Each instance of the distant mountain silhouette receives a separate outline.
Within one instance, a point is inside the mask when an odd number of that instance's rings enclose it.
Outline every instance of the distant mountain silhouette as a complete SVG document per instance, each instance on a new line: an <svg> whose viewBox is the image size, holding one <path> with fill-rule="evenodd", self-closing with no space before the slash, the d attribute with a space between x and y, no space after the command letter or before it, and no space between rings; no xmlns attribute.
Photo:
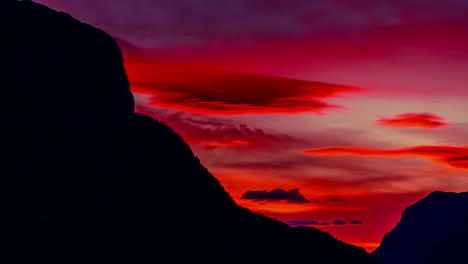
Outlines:
<svg viewBox="0 0 468 264"><path fill-rule="evenodd" d="M393 230L384 236L381 246L372 253L386 264L436 264L457 264L468 263L468 245L467 241L468 235L468 192L459 193L443 192L434 192L416 203L410 206L403 212L401 220Z"/></svg>
<svg viewBox="0 0 468 264"><path fill-rule="evenodd" d="M104 32L74 19L70 16L29 1L0 1L0 23L2 38L0 45L0 112L2 136L0 143L0 256L2 263L98 263L362 263L377 263L375 259L360 248L338 241L327 233L311 228L292 228L285 224L238 206L220 184L199 161L185 142L172 129L149 117L134 113L134 102L123 65L121 53L115 41Z"/></svg>

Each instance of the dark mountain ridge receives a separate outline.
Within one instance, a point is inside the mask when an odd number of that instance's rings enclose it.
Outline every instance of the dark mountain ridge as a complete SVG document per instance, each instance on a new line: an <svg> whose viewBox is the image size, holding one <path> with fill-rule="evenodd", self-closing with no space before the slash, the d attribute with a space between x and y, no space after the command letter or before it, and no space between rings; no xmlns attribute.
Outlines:
<svg viewBox="0 0 468 264"><path fill-rule="evenodd" d="M103 31L78 21L67 14L58 12L30 1L2 0L0 4L0 27L2 31L0 70L0 114L3 136L0 142L0 257L4 263L47 262L74 263L118 262L137 263L276 263L293 262L314 263L377 263L375 259L360 248L338 241L327 233L311 228L292 228L285 224L238 206L218 182L193 154L189 146L172 129L149 117L134 112L134 100L130 91L121 53L115 41Z"/></svg>
<svg viewBox="0 0 468 264"><path fill-rule="evenodd" d="M457 193L449 192L434 192L409 207L403 212L401 220L394 229L384 236L381 246L372 253L386 264L410 264L430 264L434 263L455 264L468 263L467 239L468 235L468 192Z"/></svg>

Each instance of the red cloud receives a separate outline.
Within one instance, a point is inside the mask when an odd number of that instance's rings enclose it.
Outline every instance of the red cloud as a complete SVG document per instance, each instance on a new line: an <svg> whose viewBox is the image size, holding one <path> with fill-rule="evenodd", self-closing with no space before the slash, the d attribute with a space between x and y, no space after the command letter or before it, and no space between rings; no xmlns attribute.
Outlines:
<svg viewBox="0 0 468 264"><path fill-rule="evenodd" d="M323 100L347 92L358 91L358 88L315 82L270 76L223 71L185 65L180 65L161 62L148 57L134 56L135 48L129 49L127 44L121 42L121 46L127 59L125 64L133 92L151 95L148 104L188 112L209 115L237 115L248 114L320 112L330 108L340 108L328 103Z"/></svg>
<svg viewBox="0 0 468 264"><path fill-rule="evenodd" d="M342 156L349 155L361 157L419 157L429 159L432 163L459 170L468 170L468 146L419 146L388 150L383 150L363 147L345 146L336 146L334 147L330 147L324 148L303 150L301 153L306 155L319 156Z"/></svg>
<svg viewBox="0 0 468 264"><path fill-rule="evenodd" d="M443 127L450 126L450 124L444 122L444 118L438 116L430 113L407 113L403 114L397 115L391 118L382 118L377 121L377 125L387 126L410 127L416 127L428 129L434 129Z"/></svg>

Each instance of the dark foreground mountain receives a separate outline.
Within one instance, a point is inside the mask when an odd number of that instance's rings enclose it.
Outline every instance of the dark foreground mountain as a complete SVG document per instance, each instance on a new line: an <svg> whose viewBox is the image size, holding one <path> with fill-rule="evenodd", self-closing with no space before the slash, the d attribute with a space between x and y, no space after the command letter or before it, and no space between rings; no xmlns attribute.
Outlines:
<svg viewBox="0 0 468 264"><path fill-rule="evenodd" d="M0 5L0 25L2 37L0 44L0 114L2 133L0 142L0 256L2 263L41 263L45 260L63 263L320 263L376 263L375 259L362 249L340 242L328 234L312 228L292 228L285 224L237 206L215 178L200 163L186 143L168 127L151 118L134 113L134 103L125 72L120 51L114 40L102 31L80 22L67 15L29 1L11 1L1 0Z"/></svg>
<svg viewBox="0 0 468 264"><path fill-rule="evenodd" d="M416 203L410 206L403 212L401 220L393 230L385 235L380 247L375 250L372 254L379 258L386 264L455 264L468 263L468 192L460 193L438 192L434 192Z"/></svg>

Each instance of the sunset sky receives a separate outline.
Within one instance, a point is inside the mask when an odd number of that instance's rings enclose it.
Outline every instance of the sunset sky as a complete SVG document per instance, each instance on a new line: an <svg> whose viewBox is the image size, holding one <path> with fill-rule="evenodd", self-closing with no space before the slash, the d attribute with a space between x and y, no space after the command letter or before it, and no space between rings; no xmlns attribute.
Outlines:
<svg viewBox="0 0 468 264"><path fill-rule="evenodd" d="M83 21L105 30L117 39L124 53L125 63L139 112L149 114L166 123L183 136L203 163L223 185L240 205L293 225L310 225L330 233L339 239L372 250L379 244L384 234L394 227L406 207L433 191L468 191L468 105L466 101L468 94L468 2L464 0L352 0L108 0L37 0L55 9L66 12Z"/></svg>

